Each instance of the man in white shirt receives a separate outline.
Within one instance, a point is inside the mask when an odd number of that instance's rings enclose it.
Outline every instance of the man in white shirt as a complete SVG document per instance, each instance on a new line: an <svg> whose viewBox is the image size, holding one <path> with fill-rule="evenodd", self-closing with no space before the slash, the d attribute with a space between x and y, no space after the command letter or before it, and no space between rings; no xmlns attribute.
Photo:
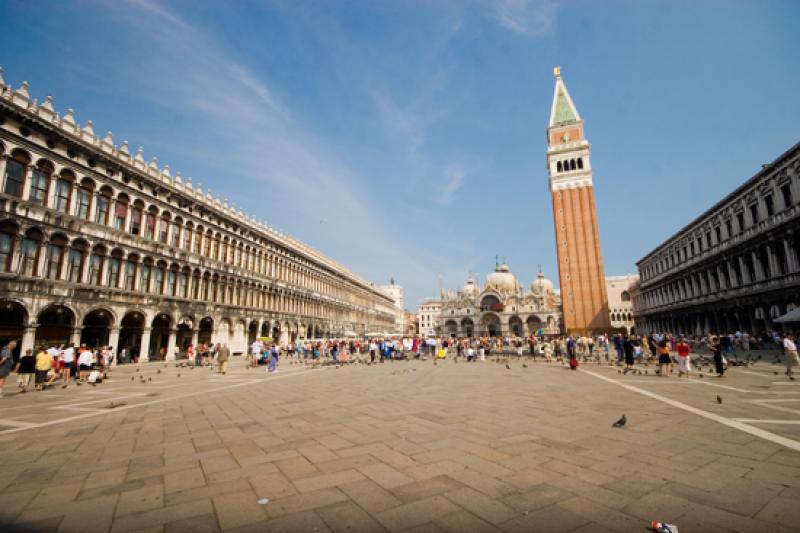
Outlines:
<svg viewBox="0 0 800 533"><path fill-rule="evenodd" d="M81 345L79 354L78 359L79 370L79 374L81 381L85 381L92 369L93 363L93 355L91 351L87 349L86 345Z"/></svg>
<svg viewBox="0 0 800 533"><path fill-rule="evenodd" d="M257 340L252 343L250 348L251 362L251 367L257 367L263 348L262 342L259 340Z"/></svg>
<svg viewBox="0 0 800 533"><path fill-rule="evenodd" d="M792 368L798 364L798 357L797 348L792 335L786 335L783 340L783 344L786 368L786 375L791 377L793 373Z"/></svg>
<svg viewBox="0 0 800 533"><path fill-rule="evenodd" d="M62 388L66 388L70 377L76 364L75 361L75 351L72 344L68 344L61 352L62 367L61 374L63 381Z"/></svg>

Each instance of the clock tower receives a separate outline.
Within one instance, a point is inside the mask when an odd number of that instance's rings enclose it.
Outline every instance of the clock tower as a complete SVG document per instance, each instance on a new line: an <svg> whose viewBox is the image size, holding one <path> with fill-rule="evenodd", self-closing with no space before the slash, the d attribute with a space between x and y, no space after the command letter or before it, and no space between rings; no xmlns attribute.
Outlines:
<svg viewBox="0 0 800 533"><path fill-rule="evenodd" d="M555 87L547 135L547 166L552 197L564 326L569 334L599 333L610 329L608 302L593 189L590 145L584 136L583 123L561 77L560 67L555 67Z"/></svg>

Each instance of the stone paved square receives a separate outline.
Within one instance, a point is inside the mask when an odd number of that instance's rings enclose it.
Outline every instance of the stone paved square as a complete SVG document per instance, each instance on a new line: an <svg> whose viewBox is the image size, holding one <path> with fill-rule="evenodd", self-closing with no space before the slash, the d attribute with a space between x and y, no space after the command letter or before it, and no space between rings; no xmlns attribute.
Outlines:
<svg viewBox="0 0 800 533"><path fill-rule="evenodd" d="M277 375L249 368L237 359L226 377L202 368L190 370L161 362L116 368L106 383L3 398L0 439L4 451L0 485L3 531L642 531L653 518L678 525L682 531L786 531L795 529L799 515L795 502L800 490L800 429L797 419L800 385L773 374L780 367L764 362L746 369L734 368L726 380L659 378L642 365L642 374L620 375L615 366L585 365L576 373L559 365L513 359L506 364L491 358L481 363L417 361L316 368L284 360ZM630 422L623 430L610 427L623 412ZM138 374L154 379L143 383L129 378Z"/></svg>

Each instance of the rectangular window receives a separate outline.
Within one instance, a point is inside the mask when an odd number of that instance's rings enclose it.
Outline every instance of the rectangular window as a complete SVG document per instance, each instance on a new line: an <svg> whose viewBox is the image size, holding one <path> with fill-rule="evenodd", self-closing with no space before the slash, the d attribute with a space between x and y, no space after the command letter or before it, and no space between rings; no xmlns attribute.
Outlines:
<svg viewBox="0 0 800 533"><path fill-rule="evenodd" d="M102 257L93 253L90 257L89 272L88 283L94 285L101 285L101 278L100 278L102 266Z"/></svg>
<svg viewBox="0 0 800 533"><path fill-rule="evenodd" d="M134 287L136 264L131 261L126 261L125 264L124 277L123 286L125 290L132 291Z"/></svg>
<svg viewBox="0 0 800 533"><path fill-rule="evenodd" d="M30 192L29 201L34 204L39 205L45 205L49 176L44 172L38 169L34 169L32 172L30 187Z"/></svg>
<svg viewBox="0 0 800 533"><path fill-rule="evenodd" d="M0 267L5 272L9 271L11 258L12 236L6 233L0 233Z"/></svg>
<svg viewBox="0 0 800 533"><path fill-rule="evenodd" d="M201 249L202 233L198 231L195 236L194 245L194 251L197 255L201 253Z"/></svg>
<svg viewBox="0 0 800 533"><path fill-rule="evenodd" d="M148 213L145 218L145 231L144 236L149 239L155 239L155 230L156 218L154 214Z"/></svg>
<svg viewBox="0 0 800 533"><path fill-rule="evenodd" d="M68 257L68 263L67 280L71 282L78 283L80 282L82 266L83 266L83 254L78 250L70 249Z"/></svg>
<svg viewBox="0 0 800 533"><path fill-rule="evenodd" d="M89 219L89 208L91 197L91 192L83 188L79 188L77 192L77 209L76 216L83 219Z"/></svg>
<svg viewBox="0 0 800 533"><path fill-rule="evenodd" d="M791 189L789 184L781 186L781 192L783 200L784 207L789 208L792 204Z"/></svg>
<svg viewBox="0 0 800 533"><path fill-rule="evenodd" d="M150 265L144 264L141 266L140 279L140 285L139 289L144 292L148 292L150 287L151 268Z"/></svg>
<svg viewBox="0 0 800 533"><path fill-rule="evenodd" d="M705 237L705 245L706 249L710 248L712 245L711 233L710 232L706 232Z"/></svg>
<svg viewBox="0 0 800 533"><path fill-rule="evenodd" d="M184 273L180 273L178 277L178 296L186 298L187 296L187 275Z"/></svg>
<svg viewBox="0 0 800 533"><path fill-rule="evenodd" d="M5 182L3 191L4 193L19 197L22 195L22 185L24 177L25 165L12 159L7 160Z"/></svg>
<svg viewBox="0 0 800 533"><path fill-rule="evenodd" d="M25 276L32 276L36 275L36 261L38 253L39 243L31 239L23 239L21 246L21 274Z"/></svg>
<svg viewBox="0 0 800 533"><path fill-rule="evenodd" d="M690 243L691 254L694 256L696 252L695 251L695 243L696 242L692 241Z"/></svg>
<svg viewBox="0 0 800 533"><path fill-rule="evenodd" d="M738 231L739 233L743 232L745 228L745 224L744 213L738 213L737 216L737 225Z"/></svg>
<svg viewBox="0 0 800 533"><path fill-rule="evenodd" d="M55 204L54 208L58 211L67 213L69 208L70 195L71 191L71 183L64 179L58 179L56 183L55 200Z"/></svg>
<svg viewBox="0 0 800 533"><path fill-rule="evenodd" d="M63 253L63 249L61 246L50 244L47 250L47 258L45 276L46 278L55 280L58 276L59 269L61 262Z"/></svg>
<svg viewBox="0 0 800 533"><path fill-rule="evenodd" d="M107 271L107 275L106 284L109 288L116 288L119 279L120 263L120 259L113 257L109 259Z"/></svg>
<svg viewBox="0 0 800 533"><path fill-rule="evenodd" d="M168 237L168 230L170 225L169 221L163 220L162 221L159 227L159 235L158 240L162 243L166 244Z"/></svg>
<svg viewBox="0 0 800 533"><path fill-rule="evenodd" d="M772 216L774 213L774 207L772 194L764 198L767 215L768 216Z"/></svg>
<svg viewBox="0 0 800 533"><path fill-rule="evenodd" d="M174 223L172 229L171 241L170 245L175 248L179 247L180 239L180 226L176 223Z"/></svg>
<svg viewBox="0 0 800 533"><path fill-rule="evenodd" d="M164 277L165 271L164 273L164 268L156 268L155 272L155 276L153 288L152 292L159 294L163 293L162 292Z"/></svg>
<svg viewBox="0 0 800 533"><path fill-rule="evenodd" d="M135 207L131 209L131 214L130 233L137 235L141 234L142 214L141 209Z"/></svg>
<svg viewBox="0 0 800 533"><path fill-rule="evenodd" d="M104 225L108 223L108 217L110 201L108 197L101 195L97 197L97 203L95 215L95 221L96 223Z"/></svg>
<svg viewBox="0 0 800 533"><path fill-rule="evenodd" d="M716 242L719 243L722 241L721 229L718 225L715 229Z"/></svg>
<svg viewBox="0 0 800 533"><path fill-rule="evenodd" d="M757 224L759 220L758 213L758 208L757 204L754 204L750 206L750 210L752 226Z"/></svg>
<svg viewBox="0 0 800 533"><path fill-rule="evenodd" d="M729 219L725 221L726 230L726 234L729 239L733 234L732 229L732 224L730 219Z"/></svg>
<svg viewBox="0 0 800 533"><path fill-rule="evenodd" d="M190 250L192 232L190 228L187 228L184 234L183 244L183 248L187 250Z"/></svg>
<svg viewBox="0 0 800 533"><path fill-rule="evenodd" d="M118 200L115 204L114 223L114 228L123 232L124 228L125 221L127 214L127 203Z"/></svg>
<svg viewBox="0 0 800 533"><path fill-rule="evenodd" d="M167 287L166 294L171 295L175 295L176 275L176 271L170 270L167 275Z"/></svg>

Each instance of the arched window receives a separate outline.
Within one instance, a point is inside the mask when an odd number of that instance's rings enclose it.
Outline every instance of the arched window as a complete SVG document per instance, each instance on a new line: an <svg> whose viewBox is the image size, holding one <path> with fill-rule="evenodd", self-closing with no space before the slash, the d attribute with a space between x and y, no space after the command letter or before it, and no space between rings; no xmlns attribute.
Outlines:
<svg viewBox="0 0 800 533"><path fill-rule="evenodd" d="M201 299L202 290L201 283L201 273L199 269L197 269L193 272L192 293L191 298L197 300Z"/></svg>
<svg viewBox="0 0 800 533"><path fill-rule="evenodd" d="M576 168L576 163L574 159L571 159L570 162L570 170L575 170Z"/></svg>
<svg viewBox="0 0 800 533"><path fill-rule="evenodd" d="M557 164L557 172L562 172L562 165L561 161L558 161Z"/></svg>
<svg viewBox="0 0 800 533"><path fill-rule="evenodd" d="M131 234L138 235L142 235L142 223L144 203L140 200L136 200L133 204L131 208L130 219L130 226L129 230Z"/></svg>
<svg viewBox="0 0 800 533"><path fill-rule="evenodd" d="M194 245L194 253L199 254L201 253L202 239L204 231L202 226L198 226L196 230Z"/></svg>
<svg viewBox="0 0 800 533"><path fill-rule="evenodd" d="M90 258L89 269L89 273L87 283L91 285L101 286L103 280L101 278L103 264L106 258L106 249L102 246L98 245L93 248Z"/></svg>
<svg viewBox="0 0 800 533"><path fill-rule="evenodd" d="M124 263L123 274L123 281L122 285L123 289L130 291L134 290L134 286L136 277L136 272L138 260L138 256L134 254L130 254Z"/></svg>
<svg viewBox="0 0 800 533"><path fill-rule="evenodd" d="M170 296L176 296L176 291L178 272L178 266L173 264L167 274L167 281L166 294Z"/></svg>
<svg viewBox="0 0 800 533"><path fill-rule="evenodd" d="M113 227L118 230L123 231L125 230L125 225L128 209L128 197L124 194L120 194L115 203L113 222Z"/></svg>
<svg viewBox="0 0 800 533"><path fill-rule="evenodd" d="M6 221L0 224L0 268L4 272L10 271L14 248L15 241L18 230L17 226L11 222Z"/></svg>
<svg viewBox="0 0 800 533"><path fill-rule="evenodd" d="M156 227L156 218L158 213L158 209L152 205L147 211L146 216L145 214L144 232L143 234L145 238L150 239L155 239Z"/></svg>
<svg viewBox="0 0 800 533"><path fill-rule="evenodd" d="M181 230L183 222L181 217L176 217L172 224L172 232L170 236L170 246L177 249L180 245L181 239Z"/></svg>
<svg viewBox="0 0 800 533"><path fill-rule="evenodd" d="M108 225L109 221L109 216L111 201L113 195L112 191L109 187L105 186L101 188L101 189L97 197L94 222L99 224Z"/></svg>
<svg viewBox="0 0 800 533"><path fill-rule="evenodd" d="M24 150L15 149L6 163L6 172L3 193L18 197L22 196L26 170L30 162L30 156Z"/></svg>
<svg viewBox="0 0 800 533"><path fill-rule="evenodd" d="M583 163L582 158L578 158L577 161L577 168L579 169L583 169Z"/></svg>
<svg viewBox="0 0 800 533"><path fill-rule="evenodd" d="M183 248L188 251L191 251L191 242L193 231L193 225L191 222L187 222L186 226L183 232Z"/></svg>
<svg viewBox="0 0 800 533"><path fill-rule="evenodd" d="M110 288L117 288L120 278L120 274L122 263L122 252L119 250L114 250L108 260L108 266L106 270L106 276L105 285Z"/></svg>
<svg viewBox="0 0 800 533"><path fill-rule="evenodd" d="M171 223L171 215L168 212L162 213L162 219L160 224L158 228L158 241L164 244L167 244L169 231Z"/></svg>
<svg viewBox="0 0 800 533"><path fill-rule="evenodd" d="M151 285L151 281L153 266L153 260L150 258L145 258L142 263L140 270L140 277L139 290L143 292L153 292L153 288Z"/></svg>
<svg viewBox="0 0 800 533"><path fill-rule="evenodd" d="M224 237L221 244L222 249L221 252L221 260L224 262L228 262L228 254L229 250L228 241L228 237Z"/></svg>
<svg viewBox="0 0 800 533"><path fill-rule="evenodd" d="M212 257L216 260L223 260L220 256L221 252L220 242L221 238L219 233L215 233L214 237L212 253Z"/></svg>
<svg viewBox="0 0 800 533"><path fill-rule="evenodd" d="M46 202L50 179L51 174L54 172L54 166L50 161L44 160L40 160L32 171L31 175L29 197L30 202L37 205L44 206Z"/></svg>
<svg viewBox="0 0 800 533"><path fill-rule="evenodd" d="M69 209L73 185L75 179L74 175L71 171L64 169L56 181L55 189L54 202L53 208L58 211L64 213L69 214Z"/></svg>
<svg viewBox="0 0 800 533"><path fill-rule="evenodd" d="M625 302L629 302L631 299L630 295L628 291L623 291L621 294L621 301Z"/></svg>
<svg viewBox="0 0 800 533"><path fill-rule="evenodd" d="M88 250L88 246L85 241L77 240L72 243L69 251L67 265L67 273L66 277L68 281L75 283L82 283L82 273L84 264Z"/></svg>
<svg viewBox="0 0 800 533"><path fill-rule="evenodd" d="M211 295L209 294L211 280L210 275L207 271L203 276L201 294L201 299L206 300L204 301L209 301Z"/></svg>
<svg viewBox="0 0 800 533"><path fill-rule="evenodd" d="M76 216L83 219L88 220L90 215L90 204L94 189L94 182L88 178L84 178L81 182L80 186L77 190L77 199Z"/></svg>
<svg viewBox="0 0 800 533"><path fill-rule="evenodd" d="M153 284L151 292L158 294L163 294L164 287L166 275L166 263L162 262L159 262L154 271L154 277Z"/></svg>
<svg viewBox="0 0 800 533"><path fill-rule="evenodd" d="M43 236L40 230L31 228L27 231L21 243L20 252L20 273L25 276L38 276L39 253Z"/></svg>
<svg viewBox="0 0 800 533"><path fill-rule="evenodd" d="M210 258L212 257L211 252L212 243L213 239L213 234L210 229L206 231L205 240L205 246L204 251L205 257Z"/></svg>
<svg viewBox="0 0 800 533"><path fill-rule="evenodd" d="M44 277L48 279L55 280L59 279L59 273L60 273L67 242L66 238L61 235L50 237L50 241L47 247L47 254Z"/></svg>
<svg viewBox="0 0 800 533"><path fill-rule="evenodd" d="M189 279L190 279L188 266L183 268L178 275L178 279L177 296L184 298L189 298Z"/></svg>

